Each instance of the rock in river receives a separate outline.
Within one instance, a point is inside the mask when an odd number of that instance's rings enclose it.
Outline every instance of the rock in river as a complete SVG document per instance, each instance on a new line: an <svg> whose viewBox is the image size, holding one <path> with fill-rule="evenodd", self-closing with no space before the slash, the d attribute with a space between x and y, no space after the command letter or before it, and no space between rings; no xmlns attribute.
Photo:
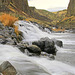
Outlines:
<svg viewBox="0 0 75 75"><path fill-rule="evenodd" d="M38 41L31 42L33 43L31 44L38 46L42 51L47 53L50 54L56 55L56 50L55 46L54 41L50 39L47 37L43 38L42 38Z"/></svg>
<svg viewBox="0 0 75 75"><path fill-rule="evenodd" d="M0 65L0 72L4 75L16 75L17 73L16 69L12 66L10 62L6 61L4 62Z"/></svg>
<svg viewBox="0 0 75 75"><path fill-rule="evenodd" d="M27 46L27 50L31 53L33 53L39 55L41 54L41 50L38 46L34 45L29 45L31 46Z"/></svg>

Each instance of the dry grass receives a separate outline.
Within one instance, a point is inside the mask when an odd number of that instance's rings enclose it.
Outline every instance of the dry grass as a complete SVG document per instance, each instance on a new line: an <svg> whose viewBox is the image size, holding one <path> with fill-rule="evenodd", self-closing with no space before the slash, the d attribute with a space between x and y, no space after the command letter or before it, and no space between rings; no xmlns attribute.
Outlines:
<svg viewBox="0 0 75 75"><path fill-rule="evenodd" d="M18 18L14 18L16 17L9 15L11 14L4 14L0 16L0 21L5 25L3 26L8 26L13 27L14 22L18 20Z"/></svg>
<svg viewBox="0 0 75 75"><path fill-rule="evenodd" d="M71 20L71 21L75 20L75 16L70 16L72 17L65 17L62 21L62 22L66 20Z"/></svg>
<svg viewBox="0 0 75 75"><path fill-rule="evenodd" d="M19 19L15 17L10 15L11 14L4 14L0 16L0 20L3 24L5 26L13 27L15 29L15 33L18 35L19 35L18 26L14 26L14 22L18 20Z"/></svg>
<svg viewBox="0 0 75 75"><path fill-rule="evenodd" d="M65 31L65 29L61 29L60 28L56 29L52 29L52 31L58 32L59 31L63 31L61 32Z"/></svg>

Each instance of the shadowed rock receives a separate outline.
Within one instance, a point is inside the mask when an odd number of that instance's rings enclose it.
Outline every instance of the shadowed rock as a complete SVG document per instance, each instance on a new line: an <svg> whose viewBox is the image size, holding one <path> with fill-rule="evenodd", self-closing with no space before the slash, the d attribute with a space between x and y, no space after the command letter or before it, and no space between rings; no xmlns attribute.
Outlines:
<svg viewBox="0 0 75 75"><path fill-rule="evenodd" d="M61 40L51 39L54 41L55 45L60 46L58 47L63 47L63 42Z"/></svg>
<svg viewBox="0 0 75 75"><path fill-rule="evenodd" d="M0 65L0 72L4 75L16 75L17 73L16 69L12 66L10 62L6 61L4 62Z"/></svg>

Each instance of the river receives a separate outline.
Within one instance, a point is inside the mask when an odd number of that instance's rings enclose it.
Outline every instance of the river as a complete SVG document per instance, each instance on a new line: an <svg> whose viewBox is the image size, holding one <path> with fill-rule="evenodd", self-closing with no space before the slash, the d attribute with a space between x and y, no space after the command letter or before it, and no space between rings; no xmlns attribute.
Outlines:
<svg viewBox="0 0 75 75"><path fill-rule="evenodd" d="M44 32L41 30L36 26L30 23L30 24L23 21L19 21L14 25L18 25L19 26L19 30L23 32L24 40L23 38L24 43L25 41L29 42L30 45L32 41L38 40L43 37L55 38L56 39L62 40L64 45L63 44L63 48L61 48L57 47L58 51L57 54L55 58L56 58L55 60L51 60L47 57L40 57L42 56L38 57L34 56L35 57L30 57L25 54L21 52L20 51L19 49L13 46L5 45L0 45L0 64L4 61L10 61L12 64L20 74L21 75L75 75L75 58L74 60L75 54L75 34L69 33L52 33L48 34L47 32Z"/></svg>
<svg viewBox="0 0 75 75"><path fill-rule="evenodd" d="M56 60L61 61L72 66L75 66L75 33L54 33L56 34L51 34L57 36L56 38L63 41L63 48L58 48L60 49L58 53L57 52Z"/></svg>

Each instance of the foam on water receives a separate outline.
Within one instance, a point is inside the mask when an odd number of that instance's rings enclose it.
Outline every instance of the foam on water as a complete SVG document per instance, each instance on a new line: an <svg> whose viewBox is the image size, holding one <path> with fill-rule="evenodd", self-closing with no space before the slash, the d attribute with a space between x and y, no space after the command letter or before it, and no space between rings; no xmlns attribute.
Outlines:
<svg viewBox="0 0 75 75"><path fill-rule="evenodd" d="M28 23L25 21L18 21L14 24L19 26L19 30L22 32L23 32L24 40L25 41L29 42L28 41L30 42L38 40L43 37L47 37L51 38L54 37L49 35L51 34L47 33L48 32L51 32L50 31L46 29L46 30L47 32L46 32L45 32L40 29L35 25L31 24L33 23Z"/></svg>
<svg viewBox="0 0 75 75"><path fill-rule="evenodd" d="M18 58L27 57L25 55L18 50L18 48L6 45L0 45L0 61L2 64L3 61L16 60L14 59Z"/></svg>
<svg viewBox="0 0 75 75"><path fill-rule="evenodd" d="M75 55L75 49L69 49L61 48L57 46L56 47L58 51L57 53L72 53L70 54L74 53Z"/></svg>
<svg viewBox="0 0 75 75"><path fill-rule="evenodd" d="M45 75L50 75L48 73L43 70L43 69L39 67L35 64L33 64L32 60L26 55L21 52L20 51L20 50L15 47L10 46L6 45L0 45L0 63L1 65L4 61L8 61L12 63L18 72L20 72L21 75L32 75L30 74L35 75L40 75L44 74Z"/></svg>
<svg viewBox="0 0 75 75"><path fill-rule="evenodd" d="M66 73L72 73L75 74L75 67L70 66L61 62L55 60L53 61L49 60L45 58L39 58L41 59L37 58L33 57L35 58L33 60L38 64L41 66L47 70L45 71L47 71L53 75L64 75L62 74L66 75ZM68 74L68 75L69 75L70 74Z"/></svg>

